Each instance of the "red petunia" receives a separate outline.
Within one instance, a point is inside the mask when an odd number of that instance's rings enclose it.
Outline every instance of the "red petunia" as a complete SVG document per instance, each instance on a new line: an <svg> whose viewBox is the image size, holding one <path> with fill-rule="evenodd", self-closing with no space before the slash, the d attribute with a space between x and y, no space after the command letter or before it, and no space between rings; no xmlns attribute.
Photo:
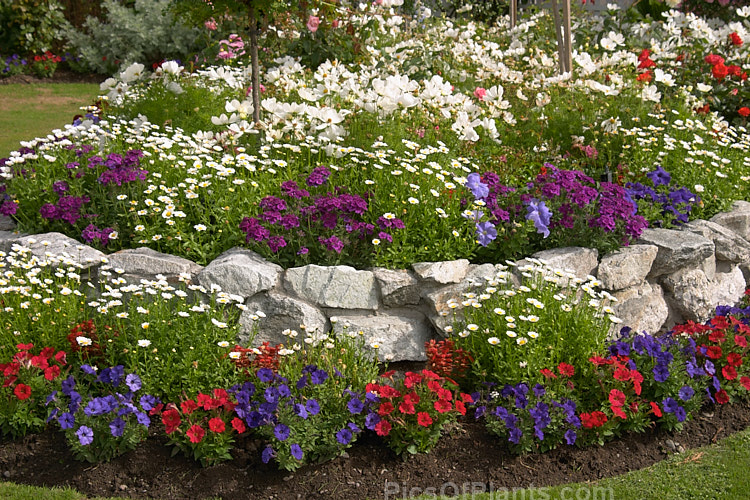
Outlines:
<svg viewBox="0 0 750 500"><path fill-rule="evenodd" d="M642 391L641 383L643 382L644 378L636 369L630 371L630 378L633 383L634 389L636 395L640 395Z"/></svg>
<svg viewBox="0 0 750 500"><path fill-rule="evenodd" d="M465 415L466 413L466 408L463 402L459 400L455 400L455 408L461 415Z"/></svg>
<svg viewBox="0 0 750 500"><path fill-rule="evenodd" d="M599 411L595 411L590 413L581 413L579 416L583 427L588 429L600 427L607 421L607 417L603 412Z"/></svg>
<svg viewBox="0 0 750 500"><path fill-rule="evenodd" d="M191 400L186 400L181 403L181 408L183 413L187 415L193 414L192 413L196 410L197 410L199 406L197 405L195 401Z"/></svg>
<svg viewBox="0 0 750 500"><path fill-rule="evenodd" d="M181 418L178 411L172 407L171 409L165 410L162 414L162 423L166 426L165 433L170 434L176 430L179 426L181 422Z"/></svg>
<svg viewBox="0 0 750 500"><path fill-rule="evenodd" d="M732 44L739 47L743 44L743 40L736 32L732 32L734 33L729 34L729 39Z"/></svg>
<svg viewBox="0 0 750 500"><path fill-rule="evenodd" d="M746 117L750 116L750 108L749 108L745 106L740 108L739 109L737 113L741 115L739 116Z"/></svg>
<svg viewBox="0 0 750 500"><path fill-rule="evenodd" d="M623 366L618 366L613 373L613 377L617 380L622 381L626 381L630 380L631 374L631 370Z"/></svg>
<svg viewBox="0 0 750 500"><path fill-rule="evenodd" d="M729 402L729 397L727 393L724 389L717 391L715 395L716 402L720 404L724 404Z"/></svg>
<svg viewBox="0 0 750 500"><path fill-rule="evenodd" d="M442 399L440 399L434 403L434 408L440 413L445 413L451 410L452 409L452 405L449 401Z"/></svg>
<svg viewBox="0 0 750 500"><path fill-rule="evenodd" d="M627 415L626 415L621 406L617 406L613 405L611 409L614 415L624 420L627 419Z"/></svg>
<svg viewBox="0 0 750 500"><path fill-rule="evenodd" d="M540 373L547 378L553 379L558 377L552 372L552 371L546 368L540 370Z"/></svg>
<svg viewBox="0 0 750 500"><path fill-rule="evenodd" d="M413 405L418 404L420 401L420 397L416 392L412 392L404 396L404 402L406 402Z"/></svg>
<svg viewBox="0 0 750 500"><path fill-rule="evenodd" d="M592 356L589 360L590 362L596 366L601 366L607 364L611 364L615 361L614 360L602 358L601 356Z"/></svg>
<svg viewBox="0 0 750 500"><path fill-rule="evenodd" d="M745 389L750 391L750 377L744 376L740 378L740 383Z"/></svg>
<svg viewBox="0 0 750 500"><path fill-rule="evenodd" d="M557 367L560 374L564 376L570 377L574 376L575 372L575 370L574 366L563 362L561 362Z"/></svg>
<svg viewBox="0 0 750 500"><path fill-rule="evenodd" d="M375 425L375 430L377 435L382 437L386 436L391 432L392 426L387 420L382 420Z"/></svg>
<svg viewBox="0 0 750 500"><path fill-rule="evenodd" d="M727 355L727 361L728 365L736 367L742 366L743 362L743 359L741 355L737 353L732 352Z"/></svg>
<svg viewBox="0 0 750 500"><path fill-rule="evenodd" d="M33 348L34 347L33 343L29 343L27 344L17 344L17 346L16 346L18 350L27 351Z"/></svg>
<svg viewBox="0 0 750 500"><path fill-rule="evenodd" d="M626 398L625 394L621 391L617 389L612 389L609 394L609 402L614 406L622 406L625 404Z"/></svg>
<svg viewBox="0 0 750 500"><path fill-rule="evenodd" d="M715 329L709 334L708 338L711 342L716 343L722 343L726 340L725 333L723 329Z"/></svg>
<svg viewBox="0 0 750 500"><path fill-rule="evenodd" d="M708 346L706 352L706 356L707 356L712 359L718 359L722 357L722 349L718 346Z"/></svg>
<svg viewBox="0 0 750 500"><path fill-rule="evenodd" d="M748 345L746 337L745 337L741 335L735 335L734 340L736 345L744 348Z"/></svg>
<svg viewBox="0 0 750 500"><path fill-rule="evenodd" d="M225 423L222 419L218 417L214 417L209 420L209 428L212 432L219 433L223 433L226 429Z"/></svg>
<svg viewBox="0 0 750 500"><path fill-rule="evenodd" d="M58 365L54 365L49 367L44 370L44 375L45 379L51 381L58 377L60 374L60 368Z"/></svg>
<svg viewBox="0 0 750 500"><path fill-rule="evenodd" d="M726 380L735 380L737 377L737 373L736 369L732 366L724 366L722 369L722 373Z"/></svg>
<svg viewBox="0 0 750 500"><path fill-rule="evenodd" d="M399 411L404 414L415 414L415 408L413 404L408 403L404 400L399 406Z"/></svg>
<svg viewBox="0 0 750 500"><path fill-rule="evenodd" d="M378 409L378 413L381 417L389 415L394 409L394 407L392 403L388 402L385 402L380 405Z"/></svg>
<svg viewBox="0 0 750 500"><path fill-rule="evenodd" d="M661 410L656 402L650 402L650 404L652 411L656 417L662 417L662 415L663 415Z"/></svg>
<svg viewBox="0 0 750 500"><path fill-rule="evenodd" d="M417 420L419 425L425 427L427 427L433 423L433 421L430 415L426 412L419 412L417 415Z"/></svg>
<svg viewBox="0 0 750 500"><path fill-rule="evenodd" d="M27 385L23 384L19 384L14 388L14 393L19 400L24 400L28 399L31 395L31 387Z"/></svg>
<svg viewBox="0 0 750 500"><path fill-rule="evenodd" d="M43 356L40 354L41 355L33 356L31 359L31 365L42 370L44 370L49 367L48 358Z"/></svg>
<svg viewBox="0 0 750 500"><path fill-rule="evenodd" d="M234 429L238 434L243 434L246 430L246 426L244 422L240 418L236 417L231 421L231 424Z"/></svg>
<svg viewBox="0 0 750 500"><path fill-rule="evenodd" d="M448 390L444 388L442 388L437 391L437 395L439 399L452 400L452 393Z"/></svg>
<svg viewBox="0 0 750 500"><path fill-rule="evenodd" d="M55 360L61 365L64 366L66 363L66 353L63 351L58 351L54 356Z"/></svg>
<svg viewBox="0 0 750 500"><path fill-rule="evenodd" d="M205 435L205 431L199 424L195 424L190 427L186 433L190 440L190 442L195 444L200 443Z"/></svg>

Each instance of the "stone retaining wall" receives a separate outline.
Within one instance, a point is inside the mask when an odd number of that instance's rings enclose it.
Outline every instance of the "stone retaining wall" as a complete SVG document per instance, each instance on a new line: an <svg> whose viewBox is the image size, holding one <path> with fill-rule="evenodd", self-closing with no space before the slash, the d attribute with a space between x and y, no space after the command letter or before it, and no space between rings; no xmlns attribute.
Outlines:
<svg viewBox="0 0 750 500"><path fill-rule="evenodd" d="M129 283L161 276L175 281L183 274L190 274L193 280L208 289L215 285L225 292L242 296L249 310L241 316L240 342L246 342L254 326L260 330L254 342L284 342L283 330L315 332L340 331L345 328L364 332L366 340L380 343L379 355L384 361L425 360L424 343L445 334L449 299L461 299L462 293L494 276L498 269L493 264L475 265L466 260L414 264L410 270L357 270L348 266L325 267L312 265L284 270L248 249L234 248L224 253L204 267L182 258L160 253L146 247L107 254L108 266L124 270L123 276ZM582 278L594 275L618 301L614 306L616 315L636 330L653 333L686 320L704 321L711 316L716 305L738 303L750 279L750 202L735 202L729 212L716 215L710 221L696 220L676 230L648 229L635 244L600 257L596 250L578 247L562 248L536 253L532 257ZM55 254L66 252L96 275L105 254L56 232L30 236L15 233L9 219L0 219L0 250L8 252L14 243L22 244L41 256L48 252ZM257 310L265 312L265 318L253 319Z"/></svg>

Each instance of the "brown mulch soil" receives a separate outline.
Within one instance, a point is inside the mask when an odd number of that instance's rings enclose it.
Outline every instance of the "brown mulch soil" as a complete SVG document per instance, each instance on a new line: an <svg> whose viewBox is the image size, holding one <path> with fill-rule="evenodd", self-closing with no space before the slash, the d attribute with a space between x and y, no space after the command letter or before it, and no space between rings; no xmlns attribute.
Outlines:
<svg viewBox="0 0 750 500"><path fill-rule="evenodd" d="M39 84L62 83L84 83L99 84L108 78L102 75L79 73L63 69L58 69L55 73L52 78L41 78L31 75L15 75L8 77L0 78L0 85L7 84Z"/></svg>
<svg viewBox="0 0 750 500"><path fill-rule="evenodd" d="M239 440L231 462L206 468L180 455L171 458L171 449L164 446L165 436L152 436L136 450L107 463L91 464L75 461L68 451L62 433L51 431L14 441L0 441L0 472L3 479L24 484L50 486L70 486L87 495L173 499L232 498L276 498L280 499L311 498L345 500L407 497L426 491L449 494L475 491L593 481L649 466L667 457L665 442L669 438L687 449L707 445L750 426L750 403L737 403L718 407L708 407L686 424L682 433L672 433L656 430L630 435L607 444L583 449L565 446L544 454L513 456L502 442L488 434L481 423L465 421L443 437L437 447L428 454L413 456L405 460L396 456L375 436L364 435L345 455L328 462L304 467L293 473L278 470L271 464L265 465L260 462L261 444L252 439Z"/></svg>

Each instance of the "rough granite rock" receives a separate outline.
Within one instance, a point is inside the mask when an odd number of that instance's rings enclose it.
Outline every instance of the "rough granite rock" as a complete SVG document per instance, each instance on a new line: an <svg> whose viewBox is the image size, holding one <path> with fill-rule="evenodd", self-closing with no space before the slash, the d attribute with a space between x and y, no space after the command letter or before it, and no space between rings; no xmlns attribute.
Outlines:
<svg viewBox="0 0 750 500"><path fill-rule="evenodd" d="M379 287L383 305L387 307L399 307L407 305L415 305L419 303L420 299L420 291L419 282L409 270L392 270L381 268L377 268L372 270Z"/></svg>
<svg viewBox="0 0 750 500"><path fill-rule="evenodd" d="M599 264L597 275L603 289L613 291L622 290L642 283L649 272L658 252L658 247L651 245L632 245L608 254L604 256Z"/></svg>
<svg viewBox="0 0 750 500"><path fill-rule="evenodd" d="M744 263L750 261L750 242L733 231L721 225L714 222L702 220L694 220L684 225L682 229L702 236L712 241L715 246L715 253L718 260L728 261L734 263Z"/></svg>
<svg viewBox="0 0 750 500"><path fill-rule="evenodd" d="M662 281L664 287L670 294L670 302L674 304L679 314L685 319L702 322L708 319L714 308L712 303L713 287L710 281L702 270L686 268L675 272L665 277Z"/></svg>
<svg viewBox="0 0 750 500"><path fill-rule="evenodd" d="M14 221L9 217L1 215L0 216L0 231L13 231L16 229L16 225Z"/></svg>
<svg viewBox="0 0 750 500"><path fill-rule="evenodd" d="M718 214L711 218L710 221L718 224L734 232L746 240L750 241L750 203L745 201L735 201L732 205L730 211Z"/></svg>
<svg viewBox="0 0 750 500"><path fill-rule="evenodd" d="M280 275L284 271L280 266L269 262L256 253L246 249L234 248L220 255L206 266L197 276L198 283L207 289L214 285L218 285L222 291L247 298L251 297L260 292L272 289L278 284Z"/></svg>
<svg viewBox="0 0 750 500"><path fill-rule="evenodd" d="M310 265L302 267L288 269L284 274L283 282L287 291L295 294L302 299L321 307L349 309L368 309L373 310L379 307L377 288L374 275L371 271L359 271L349 266L340 266L324 267L316 265Z"/></svg>
<svg viewBox="0 0 750 500"><path fill-rule="evenodd" d="M698 263L704 264L713 260L715 250L714 243L710 240L694 233L667 229L655 228L657 229L646 229L636 243L654 245L659 249L648 277L664 276L685 268L693 267ZM711 274L711 270L703 269Z"/></svg>
<svg viewBox="0 0 750 500"><path fill-rule="evenodd" d="M717 271L715 276L710 285L711 288L710 293L712 309L719 305L733 305L738 303L742 298L747 285L742 271L739 266L732 266L726 269L722 265Z"/></svg>
<svg viewBox="0 0 750 500"><path fill-rule="evenodd" d="M584 279L588 276L594 274L598 264L598 250L580 247L564 247L537 252L531 256L543 262L554 269L558 269L571 272L579 278Z"/></svg>
<svg viewBox="0 0 750 500"><path fill-rule="evenodd" d="M645 332L653 334L659 331L668 317L669 310L661 287L654 283L644 282L638 285L612 293L619 300L613 306L616 316L623 320L623 325L627 325L637 332Z"/></svg>
<svg viewBox="0 0 750 500"><path fill-rule="evenodd" d="M327 333L330 329L330 325L326 316L318 309L307 303L296 298L272 291L257 294L246 303L247 310L243 312L240 318L240 330L238 334L238 339L242 345L247 345L253 334L254 329L258 329L253 341L253 345L259 345L266 340L273 345L280 343L289 343L282 333L286 329L299 331L300 335L299 342L305 337L305 332L314 333ZM257 311L261 311L265 316L254 320Z"/></svg>
<svg viewBox="0 0 750 500"><path fill-rule="evenodd" d="M467 274L469 266L469 261L465 259L441 262L429 262L415 263L412 266L418 278L424 282L430 284L444 284L459 283Z"/></svg>
<svg viewBox="0 0 750 500"><path fill-rule="evenodd" d="M366 345L378 345L377 354L379 361L423 361L427 359L424 344L433 337L434 331L423 314L410 309L391 309L386 313L378 313L374 315L359 315L347 313L331 317L333 332L339 333L344 331L353 332L363 331Z"/></svg>
<svg viewBox="0 0 750 500"><path fill-rule="evenodd" d="M135 249L129 249L118 251L107 256L108 265L114 269L120 269L124 271L122 276L129 282L137 282L141 279L152 279L157 275L163 275L168 282L178 282L180 275L188 274L194 277L203 268L197 264L187 259L160 252L146 247L140 247Z"/></svg>

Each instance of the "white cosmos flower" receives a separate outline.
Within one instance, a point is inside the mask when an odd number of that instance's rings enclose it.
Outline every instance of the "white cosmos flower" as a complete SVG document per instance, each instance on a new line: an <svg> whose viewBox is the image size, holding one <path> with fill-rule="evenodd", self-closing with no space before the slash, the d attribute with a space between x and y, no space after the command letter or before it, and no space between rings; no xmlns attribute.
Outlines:
<svg viewBox="0 0 750 500"><path fill-rule="evenodd" d="M140 339L142 340L138 340L138 346L144 348L148 347L151 345L151 341L146 339Z"/></svg>

